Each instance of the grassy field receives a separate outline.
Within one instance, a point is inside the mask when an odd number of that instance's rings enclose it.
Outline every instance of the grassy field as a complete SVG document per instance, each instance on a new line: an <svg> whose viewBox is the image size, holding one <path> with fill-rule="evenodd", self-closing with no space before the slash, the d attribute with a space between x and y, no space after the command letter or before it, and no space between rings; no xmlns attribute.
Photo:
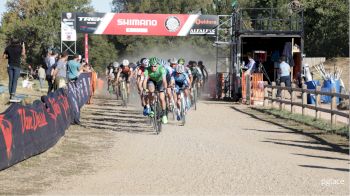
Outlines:
<svg viewBox="0 0 350 196"><path fill-rule="evenodd" d="M320 130L324 130L325 132L337 134L342 136L349 137L349 126L346 124L338 123L336 127L332 127L330 121L328 121L320 119L316 119L310 116L304 116L300 114L292 114L291 112L275 109L256 108L258 110L262 112L267 113L276 117L288 120L291 120L309 126L314 127Z"/></svg>

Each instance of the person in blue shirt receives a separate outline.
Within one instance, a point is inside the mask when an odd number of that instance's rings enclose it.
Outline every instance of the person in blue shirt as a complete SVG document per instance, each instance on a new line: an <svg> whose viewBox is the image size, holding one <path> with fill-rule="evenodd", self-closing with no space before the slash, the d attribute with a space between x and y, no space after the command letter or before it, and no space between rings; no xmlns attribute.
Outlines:
<svg viewBox="0 0 350 196"><path fill-rule="evenodd" d="M68 77L69 81L73 81L77 80L80 74L80 72L82 68L81 64L79 63L80 59L79 60L79 55L74 55L74 59L73 59L69 61L68 62L67 66L68 70Z"/></svg>

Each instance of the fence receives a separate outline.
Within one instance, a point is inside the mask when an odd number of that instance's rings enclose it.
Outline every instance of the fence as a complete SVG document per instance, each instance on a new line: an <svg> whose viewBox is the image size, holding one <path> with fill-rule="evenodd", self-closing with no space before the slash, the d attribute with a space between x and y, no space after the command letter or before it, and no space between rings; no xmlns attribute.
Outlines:
<svg viewBox="0 0 350 196"><path fill-rule="evenodd" d="M281 86L276 86L276 83L274 81L270 86L265 81L264 88L264 107L268 107L271 106L272 108L275 103L279 104L279 109L286 109L286 105L290 105L292 113L296 113L296 107L302 107L302 115L306 115L306 109L310 109L315 111L314 115L316 120L320 118L320 113L322 112L326 113L331 114L331 123L332 127L336 126L337 122L337 116L341 116L349 119L349 110L343 111L339 111L337 108L337 97L342 99L349 100L349 95L341 94L336 92L335 88L332 89L331 92L321 92L321 86L317 86L316 89L307 89L307 86L305 84L300 88L296 88L296 84L292 84L292 87L285 87L285 83L281 83ZM321 95L330 96L331 100L330 109L321 107ZM310 104L307 104L307 94L311 95L315 95L315 101L314 105ZM280 91L281 98L277 98L277 91ZM301 99L297 98L297 92L301 93ZM287 90L290 94L290 97L287 97L286 94ZM268 102L271 101L271 104Z"/></svg>
<svg viewBox="0 0 350 196"><path fill-rule="evenodd" d="M245 103L249 104L253 104L260 101L263 102L264 96L263 85L264 87L263 78L263 73L253 73L249 75L245 75L245 72L243 72L242 81L241 80L242 88L242 102Z"/></svg>
<svg viewBox="0 0 350 196"><path fill-rule="evenodd" d="M303 59L303 64L308 64L310 68L314 66L318 65L325 62L326 60L326 58L324 57L306 57L304 58Z"/></svg>

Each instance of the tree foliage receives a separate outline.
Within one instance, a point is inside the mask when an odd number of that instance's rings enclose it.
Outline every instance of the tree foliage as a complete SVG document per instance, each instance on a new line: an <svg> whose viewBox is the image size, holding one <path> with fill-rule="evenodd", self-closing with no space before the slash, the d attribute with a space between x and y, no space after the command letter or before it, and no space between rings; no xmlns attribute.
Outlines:
<svg viewBox="0 0 350 196"><path fill-rule="evenodd" d="M8 0L7 5L7 10L3 15L0 31L0 45L3 49L9 39L15 37L19 38L26 42L28 53L27 62L37 64L42 63L42 55L48 47L60 47L60 22L61 12L86 12L93 11L89 0L62 0L58 1L46 0ZM155 37L125 36L90 36L90 61L98 66L100 71L109 62L116 61L118 56L133 59L150 55L167 57L174 56L191 56L195 59L204 57L214 60L216 53L212 44L215 39L202 37ZM305 26L305 53L309 56L324 56L328 57L349 56L349 41L348 32L349 26L348 1L340 0L300 0L304 6ZM213 14L218 15L231 14L233 10L231 6L235 0L115 0L111 0L113 12L142 13L207 14ZM282 8L288 4L290 0L238 0L239 7L244 8L254 7L267 8L273 7ZM78 36L78 52L83 53L82 41L83 35Z"/></svg>

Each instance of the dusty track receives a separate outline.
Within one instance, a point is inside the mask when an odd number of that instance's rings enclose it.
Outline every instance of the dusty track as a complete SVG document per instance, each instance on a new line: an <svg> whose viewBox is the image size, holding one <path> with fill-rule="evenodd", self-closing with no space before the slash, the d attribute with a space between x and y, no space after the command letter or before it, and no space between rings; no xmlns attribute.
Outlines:
<svg viewBox="0 0 350 196"><path fill-rule="evenodd" d="M200 102L198 110L190 112L186 126L178 126L176 122L171 121L160 135L156 135L138 109L132 108L125 109L119 106L120 102L97 98L96 105L85 106L82 117L82 126L72 126L56 146L44 153L0 172L0 194L197 194L333 194L349 195L349 155L318 139L317 133L311 136L301 134L293 129L266 121L258 120L259 115L246 115L247 108L242 106L217 102Z"/></svg>

